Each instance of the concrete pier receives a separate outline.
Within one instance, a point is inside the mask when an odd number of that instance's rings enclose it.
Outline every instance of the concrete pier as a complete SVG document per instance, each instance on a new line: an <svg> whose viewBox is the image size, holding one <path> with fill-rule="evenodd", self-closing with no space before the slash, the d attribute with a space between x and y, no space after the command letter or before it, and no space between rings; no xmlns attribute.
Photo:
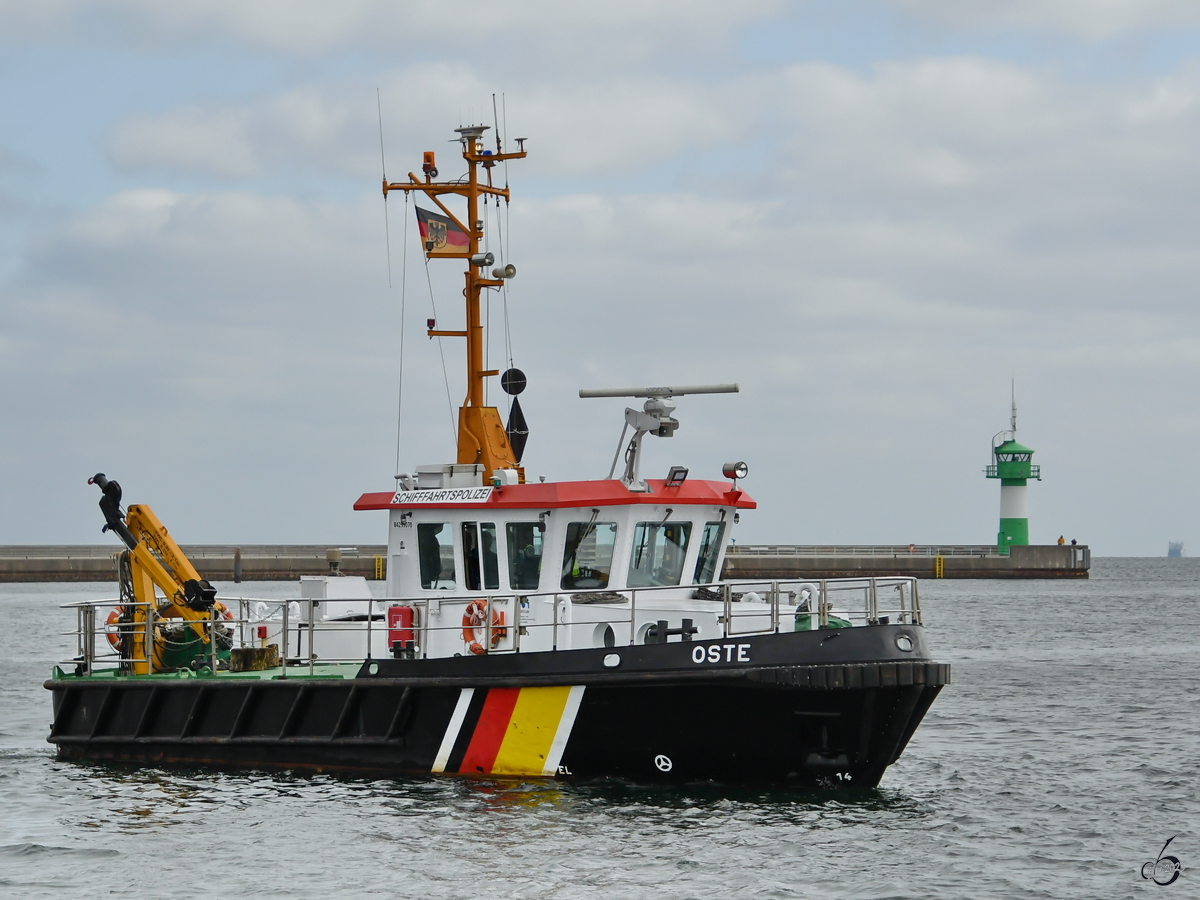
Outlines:
<svg viewBox="0 0 1200 900"><path fill-rule="evenodd" d="M246 581L293 580L303 575L329 574L333 569L348 575L360 575L369 579L382 578L386 572L386 545L361 545L357 547L321 545L180 545L203 578L219 582ZM42 582L117 581L116 558L122 547L111 545L55 545L33 546L0 546L0 582Z"/></svg>
<svg viewBox="0 0 1200 900"><path fill-rule="evenodd" d="M728 550L723 578L794 579L904 575L925 578L1088 578L1090 551L1086 545L1013 546L1009 556L1000 556L993 545L804 546L784 545L735 545ZM380 580L386 576L386 545L335 546L323 545L184 545L183 549L204 578L217 582L294 580L303 575L322 575L333 571ZM117 545L12 546L0 546L0 582L116 582Z"/></svg>
<svg viewBox="0 0 1200 900"><path fill-rule="evenodd" d="M1001 556L994 545L808 546L777 545L735 545L728 551L723 572L725 578L777 579L889 576L902 575L928 579L943 578L969 579L1089 577L1090 549L1083 545L1012 546L1009 555Z"/></svg>

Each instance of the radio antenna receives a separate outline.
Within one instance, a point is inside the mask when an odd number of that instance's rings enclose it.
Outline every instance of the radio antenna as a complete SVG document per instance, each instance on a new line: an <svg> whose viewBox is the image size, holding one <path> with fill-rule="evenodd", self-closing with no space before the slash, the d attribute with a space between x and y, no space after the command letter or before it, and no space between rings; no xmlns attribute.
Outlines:
<svg viewBox="0 0 1200 900"><path fill-rule="evenodd" d="M386 168L382 122L380 91L377 86L377 107L381 155L381 168L383 180L383 187L385 222L385 244L387 256L388 286L390 290L392 286L392 278L390 248L390 229L387 199L387 185Z"/></svg>
<svg viewBox="0 0 1200 900"><path fill-rule="evenodd" d="M502 152L502 144L499 117L497 111L496 96L494 92L492 95L494 124L495 129L496 145L497 153Z"/></svg>

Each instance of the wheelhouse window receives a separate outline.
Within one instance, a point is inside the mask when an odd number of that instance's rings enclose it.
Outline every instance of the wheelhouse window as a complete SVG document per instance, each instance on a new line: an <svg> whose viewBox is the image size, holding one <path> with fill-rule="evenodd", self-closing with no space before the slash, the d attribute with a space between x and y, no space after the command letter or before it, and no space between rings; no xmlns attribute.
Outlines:
<svg viewBox="0 0 1200 900"><path fill-rule="evenodd" d="M451 526L445 523L431 524L417 524L417 537L421 579L421 584L424 589L454 590L456 586L456 578L453 545L453 531Z"/></svg>
<svg viewBox="0 0 1200 900"><path fill-rule="evenodd" d="M638 524L635 529L627 583L629 587L641 587L675 585L680 584L692 522L644 522Z"/></svg>
<svg viewBox="0 0 1200 900"><path fill-rule="evenodd" d="M540 522L519 522L506 524L509 577L509 585L512 590L537 590L540 582L540 570L543 552L543 527Z"/></svg>
<svg viewBox="0 0 1200 900"><path fill-rule="evenodd" d="M566 590L604 588L608 586L618 526L613 522L597 522L593 519L586 522L572 522L568 524L561 581L561 588Z"/></svg>
<svg viewBox="0 0 1200 900"><path fill-rule="evenodd" d="M499 589L499 576L497 531L494 523L463 522L461 526L466 588L473 591Z"/></svg>
<svg viewBox="0 0 1200 900"><path fill-rule="evenodd" d="M722 544L724 527L724 522L710 522L705 524L701 540L694 576L694 582L698 584L706 584L713 582L716 572L716 568Z"/></svg>

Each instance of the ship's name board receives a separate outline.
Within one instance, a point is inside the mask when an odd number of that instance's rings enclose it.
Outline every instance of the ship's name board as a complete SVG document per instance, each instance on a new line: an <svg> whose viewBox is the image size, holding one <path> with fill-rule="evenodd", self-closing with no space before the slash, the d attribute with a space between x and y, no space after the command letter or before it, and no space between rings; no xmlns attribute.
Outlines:
<svg viewBox="0 0 1200 900"><path fill-rule="evenodd" d="M395 493L391 501L391 505L422 505L471 504L488 502L492 495L494 487L483 487L457 488L424 490L402 491Z"/></svg>
<svg viewBox="0 0 1200 900"><path fill-rule="evenodd" d="M718 644L700 645L693 648L691 656L694 663L751 662L749 655L751 644Z"/></svg>

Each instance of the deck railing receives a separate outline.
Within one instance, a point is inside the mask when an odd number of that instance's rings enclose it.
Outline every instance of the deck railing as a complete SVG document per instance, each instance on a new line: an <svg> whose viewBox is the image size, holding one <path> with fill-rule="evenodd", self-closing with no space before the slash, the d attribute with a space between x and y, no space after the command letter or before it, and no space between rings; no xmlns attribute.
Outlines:
<svg viewBox="0 0 1200 900"><path fill-rule="evenodd" d="M579 635L606 623L626 645L692 640L694 616L716 611L722 638L793 631L889 624L922 625L917 580L906 576L814 580L728 581L705 585L648 587L603 591L606 616L577 621L565 612L574 604L595 604L596 590L409 598L335 599L338 606L362 611L325 620L318 613L322 599L221 597L230 614L229 619L214 611L203 621L209 643L195 665L217 671L218 632L235 647L255 646L257 626L276 631L284 675L289 667L305 667L311 675L319 665L363 662L373 657L376 630L387 630L386 609L403 605L414 609L413 647L386 649L426 659L434 633L464 631L461 619L469 604L484 601L481 645L487 653L520 653L523 635L549 632L551 650L559 650L561 638L573 629L568 646L577 648ZM66 604L77 611L76 657L60 665L74 666L77 674L91 675L98 665L130 669L133 661L107 650L106 635L114 626L97 626L97 611L115 608L121 601L111 598ZM116 626L122 637L133 637L135 628L146 628L140 637L145 656L135 661L153 670L154 629L165 622L176 624L183 620L146 617L141 624ZM318 653L340 632L362 635L362 649L347 657ZM550 622L533 613L534 603L549 603ZM448 611L451 624L434 624L435 609L440 623ZM503 640L493 648L493 639L503 630Z"/></svg>

